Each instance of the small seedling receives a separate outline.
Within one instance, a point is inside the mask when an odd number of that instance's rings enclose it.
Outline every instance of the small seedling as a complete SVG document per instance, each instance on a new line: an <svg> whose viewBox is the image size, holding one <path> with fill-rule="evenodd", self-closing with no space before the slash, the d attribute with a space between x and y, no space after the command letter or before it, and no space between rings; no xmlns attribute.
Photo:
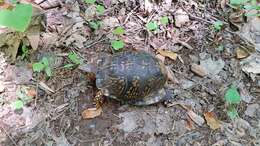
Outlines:
<svg viewBox="0 0 260 146"><path fill-rule="evenodd" d="M219 45L216 49L218 51L224 51L224 46L223 45Z"/></svg>
<svg viewBox="0 0 260 146"><path fill-rule="evenodd" d="M34 63L33 66L33 70L34 72L38 72L38 73L43 71L47 74L46 75L50 77L52 74L52 70L49 64L49 59L47 57L43 57L41 61L39 62Z"/></svg>
<svg viewBox="0 0 260 146"><path fill-rule="evenodd" d="M69 59L71 63L65 65L62 67L69 69L75 66L83 63L83 62L78 55L74 52L70 52L68 56Z"/></svg>
<svg viewBox="0 0 260 146"><path fill-rule="evenodd" d="M217 21L213 24L214 28L216 31L220 31L223 26L223 22L218 20L219 21Z"/></svg>
<svg viewBox="0 0 260 146"><path fill-rule="evenodd" d="M94 29L95 30L99 29L101 25L101 22L99 21L90 21L89 24L90 28Z"/></svg>
<svg viewBox="0 0 260 146"><path fill-rule="evenodd" d="M110 42L112 43L111 44L114 50L119 50L123 48L124 46L124 42L121 40L115 40Z"/></svg>
<svg viewBox="0 0 260 146"><path fill-rule="evenodd" d="M8 27L15 30L16 31L24 32L26 30L30 23L32 15L32 8L31 4L18 4L13 8L15 9L11 10L6 9L0 10L0 25ZM10 19L11 18L13 19Z"/></svg>
<svg viewBox="0 0 260 146"><path fill-rule="evenodd" d="M239 116L238 115L236 108L235 107L235 106L240 103L241 99L240 95L239 94L239 93L235 87L231 86L226 92L224 97L227 103L228 103L228 107L227 114L230 118L230 119L234 119Z"/></svg>
<svg viewBox="0 0 260 146"><path fill-rule="evenodd" d="M99 14L103 14L105 10L104 6L100 5L96 5L96 9Z"/></svg>
<svg viewBox="0 0 260 146"><path fill-rule="evenodd" d="M24 44L22 47L22 53L21 58L22 60L26 58L28 58L29 54L29 50Z"/></svg>
<svg viewBox="0 0 260 146"><path fill-rule="evenodd" d="M117 35L121 35L124 34L125 30L124 31L123 27L120 26L118 27L117 28L113 30L113 34Z"/></svg>
<svg viewBox="0 0 260 146"><path fill-rule="evenodd" d="M157 30L158 26L156 22L148 22L150 23L146 24L146 28L151 31Z"/></svg>
<svg viewBox="0 0 260 146"><path fill-rule="evenodd" d="M85 0L86 3L91 4L93 4L97 1L95 0Z"/></svg>
<svg viewBox="0 0 260 146"><path fill-rule="evenodd" d="M18 99L16 100L15 101L11 103L11 105L15 110L19 110L23 108L24 106L24 102L21 100Z"/></svg>
<svg viewBox="0 0 260 146"><path fill-rule="evenodd" d="M160 21L162 25L166 25L169 24L169 20L167 16L164 16L160 18Z"/></svg>

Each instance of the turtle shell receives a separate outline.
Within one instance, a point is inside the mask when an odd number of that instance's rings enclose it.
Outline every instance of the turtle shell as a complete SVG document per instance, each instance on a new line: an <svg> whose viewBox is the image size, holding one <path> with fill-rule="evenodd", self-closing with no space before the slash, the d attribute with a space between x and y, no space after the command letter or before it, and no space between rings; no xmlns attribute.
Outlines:
<svg viewBox="0 0 260 146"><path fill-rule="evenodd" d="M151 54L141 51L142 52L132 51L126 51L115 54L111 56L104 56L100 58L98 62L98 66L96 74L96 86L102 91L105 96L111 97L119 100L124 101L131 103L137 101L141 101L146 98L154 98L150 95L157 94L163 87L167 80L166 69L162 62L161 62Z"/></svg>

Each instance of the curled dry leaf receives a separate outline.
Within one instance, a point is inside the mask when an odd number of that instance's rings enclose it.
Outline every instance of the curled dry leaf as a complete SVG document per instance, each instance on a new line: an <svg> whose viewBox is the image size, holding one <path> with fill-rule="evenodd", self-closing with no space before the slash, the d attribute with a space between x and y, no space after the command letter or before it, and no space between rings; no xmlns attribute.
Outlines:
<svg viewBox="0 0 260 146"><path fill-rule="evenodd" d="M246 50L241 48L237 48L236 51L236 55L238 59L242 59L248 57L249 55L248 51L246 51Z"/></svg>
<svg viewBox="0 0 260 146"><path fill-rule="evenodd" d="M102 108L101 107L99 108L89 108L83 111L82 114L83 119L91 119L96 117L100 115L101 115L102 112Z"/></svg>
<svg viewBox="0 0 260 146"><path fill-rule="evenodd" d="M187 113L192 120L197 124L200 126L202 126L203 125L205 121L202 117L198 115L194 112L191 110L187 110Z"/></svg>
<svg viewBox="0 0 260 146"><path fill-rule="evenodd" d="M176 60L178 55L177 54L177 53L169 51L159 50L158 51L162 56L167 57L168 57L173 60Z"/></svg>
<svg viewBox="0 0 260 146"><path fill-rule="evenodd" d="M211 129L215 130L219 128L220 128L220 123L218 119L217 121L215 114L211 112L208 112L204 113L204 116L207 122L207 123Z"/></svg>

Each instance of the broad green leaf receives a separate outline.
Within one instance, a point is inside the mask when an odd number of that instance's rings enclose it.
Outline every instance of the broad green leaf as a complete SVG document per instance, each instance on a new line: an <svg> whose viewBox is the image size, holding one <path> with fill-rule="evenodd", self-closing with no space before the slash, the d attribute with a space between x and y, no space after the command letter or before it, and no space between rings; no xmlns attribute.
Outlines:
<svg viewBox="0 0 260 146"><path fill-rule="evenodd" d="M240 102L241 98L236 88L235 87L231 87L226 91L225 95L225 99L228 103L233 104L238 104Z"/></svg>
<svg viewBox="0 0 260 146"><path fill-rule="evenodd" d="M22 109L24 106L24 104L22 100L17 100L12 103L11 104L12 107L16 110Z"/></svg>
<svg viewBox="0 0 260 146"><path fill-rule="evenodd" d="M159 27L158 26L156 22L148 22L150 23L146 24L146 28L151 31L155 30Z"/></svg>
<svg viewBox="0 0 260 146"><path fill-rule="evenodd" d="M71 67L75 66L75 64L67 64L63 66L64 68L68 69L69 68L73 68Z"/></svg>
<svg viewBox="0 0 260 146"><path fill-rule="evenodd" d="M49 61L47 57L43 57L41 61L42 61L42 62L45 66L49 66Z"/></svg>
<svg viewBox="0 0 260 146"><path fill-rule="evenodd" d="M91 4L93 4L97 1L95 0L85 0L86 3Z"/></svg>
<svg viewBox="0 0 260 146"><path fill-rule="evenodd" d="M120 26L118 27L117 28L113 30L113 34L120 35L124 34L125 31L124 31L123 27Z"/></svg>
<svg viewBox="0 0 260 146"><path fill-rule="evenodd" d="M218 20L219 21L217 21L213 24L214 28L216 31L220 31L223 25L223 22Z"/></svg>
<svg viewBox="0 0 260 146"><path fill-rule="evenodd" d="M103 14L105 10L104 6L100 5L98 5L97 4L96 9L99 14Z"/></svg>
<svg viewBox="0 0 260 146"><path fill-rule="evenodd" d="M70 52L68 56L68 57L72 63L73 62L75 64L80 64L83 62L81 60L76 53L72 52Z"/></svg>
<svg viewBox="0 0 260 146"><path fill-rule="evenodd" d="M118 50L123 48L124 46L124 42L121 40L114 40L116 41L111 41L111 44L114 50Z"/></svg>
<svg viewBox="0 0 260 146"><path fill-rule="evenodd" d="M45 67L45 65L43 63L39 62L35 63L33 65L33 71L36 72L41 72Z"/></svg>
<svg viewBox="0 0 260 146"><path fill-rule="evenodd" d="M48 66L47 67L46 65L45 70L46 75L50 77L52 74L51 68Z"/></svg>
<svg viewBox="0 0 260 146"><path fill-rule="evenodd" d="M17 4L15 8L13 10L9 10L5 9L4 10L0 10L0 25L8 27L17 31L24 32L27 28L30 23L32 15L32 6L29 4Z"/></svg>
<svg viewBox="0 0 260 146"><path fill-rule="evenodd" d="M169 23L169 20L167 16L164 16L160 18L160 20L161 24L166 25Z"/></svg>
<svg viewBox="0 0 260 146"><path fill-rule="evenodd" d="M236 109L233 107L232 107L228 109L227 114L229 117L229 118L233 120L239 116Z"/></svg>

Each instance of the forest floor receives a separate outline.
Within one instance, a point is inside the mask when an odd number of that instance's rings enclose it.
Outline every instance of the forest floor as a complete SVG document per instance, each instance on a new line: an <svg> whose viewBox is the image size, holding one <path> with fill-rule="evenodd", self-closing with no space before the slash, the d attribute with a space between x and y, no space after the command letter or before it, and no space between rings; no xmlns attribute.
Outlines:
<svg viewBox="0 0 260 146"><path fill-rule="evenodd" d="M238 4L237 8L229 3L236 1L218 0L151 0L65 0L61 1L49 0L26 0L36 8L29 28L23 35L0 27L0 145L7 146L56 146L94 146L99 145L110 146L173 146L260 146L260 25L259 10L253 9L245 9L248 4ZM79 70L75 64L89 61L101 53L113 54L123 50L144 50L154 55L163 62L167 67L168 76L167 87L173 91L172 97L167 101L153 105L140 107L124 104L106 97L100 113L89 113L96 118L82 118L82 112L93 106L93 98L97 92L95 85L86 77L86 73ZM48 68L39 73L35 69L35 63L39 62L47 57ZM119 40L116 44L110 43Z"/></svg>

